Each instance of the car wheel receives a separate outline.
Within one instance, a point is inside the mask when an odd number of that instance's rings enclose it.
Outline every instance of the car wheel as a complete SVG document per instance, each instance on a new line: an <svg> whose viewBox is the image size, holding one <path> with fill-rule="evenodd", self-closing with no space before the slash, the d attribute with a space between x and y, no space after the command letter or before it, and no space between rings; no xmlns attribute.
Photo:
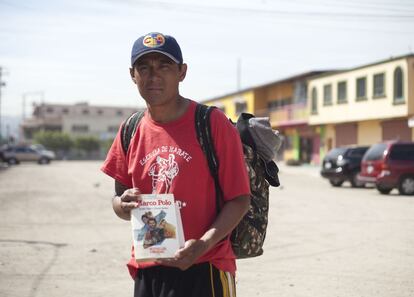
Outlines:
<svg viewBox="0 0 414 297"><path fill-rule="evenodd" d="M365 183L362 182L358 180L357 175L358 177L358 173L354 173L351 177L350 182L352 187L355 188L361 188L365 186Z"/></svg>
<svg viewBox="0 0 414 297"><path fill-rule="evenodd" d="M338 180L330 179L329 181L332 186L336 187L340 187L343 183L343 182L342 180Z"/></svg>
<svg viewBox="0 0 414 297"><path fill-rule="evenodd" d="M414 177L412 176L406 176L402 178L399 184L398 190L401 195L414 195Z"/></svg>
<svg viewBox="0 0 414 297"><path fill-rule="evenodd" d="M19 161L15 158L10 158L7 160L8 164L12 165L19 164Z"/></svg>
<svg viewBox="0 0 414 297"><path fill-rule="evenodd" d="M51 161L47 158L42 158L40 159L39 159L38 163L41 164L47 164Z"/></svg>
<svg viewBox="0 0 414 297"><path fill-rule="evenodd" d="M388 188L380 186L381 185L376 185L377 190L382 194L389 194L392 190L392 188Z"/></svg>

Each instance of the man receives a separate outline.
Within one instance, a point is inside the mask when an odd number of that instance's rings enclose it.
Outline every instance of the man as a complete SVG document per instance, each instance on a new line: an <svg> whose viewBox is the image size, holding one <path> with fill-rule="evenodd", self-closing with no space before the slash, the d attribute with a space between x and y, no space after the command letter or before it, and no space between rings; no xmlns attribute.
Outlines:
<svg viewBox="0 0 414 297"><path fill-rule="evenodd" d="M157 223L155 219L153 218L149 218L148 221L148 231L146 232L143 244L144 248L147 248L154 245L162 243L162 242L165 238L164 231L164 229L157 227Z"/></svg>
<svg viewBox="0 0 414 297"><path fill-rule="evenodd" d="M154 218L157 224L158 223L159 223L165 218L166 214L164 211L162 211L154 217L152 214L152 212L148 212L144 213L141 217L141 219L144 224L144 225L138 232L137 236L137 240L139 241L143 239L145 235L148 230L148 221L150 218Z"/></svg>
<svg viewBox="0 0 414 297"><path fill-rule="evenodd" d="M179 95L179 84L184 80L187 70L187 65L183 63L181 49L174 38L160 33L149 33L136 40L132 49L130 74L147 106L145 114L139 123L126 153L123 152L119 131L102 168L105 173L114 178L116 195L112 201L114 211L121 219L130 220L130 210L136 207L141 193L173 193L176 201L180 202L185 241L185 246L177 251L174 258L146 263L136 263L133 259L127 264L135 283L134 296L172 296L235 296L234 276L236 268L235 259L228 236L246 212L249 206L250 193L249 182L244 162L241 143L237 131L222 112L216 109L211 114L210 120L212 136L219 163L219 177L223 195L223 204L217 216L214 181L209 170L207 160L196 137L195 122L195 114L196 102Z"/></svg>

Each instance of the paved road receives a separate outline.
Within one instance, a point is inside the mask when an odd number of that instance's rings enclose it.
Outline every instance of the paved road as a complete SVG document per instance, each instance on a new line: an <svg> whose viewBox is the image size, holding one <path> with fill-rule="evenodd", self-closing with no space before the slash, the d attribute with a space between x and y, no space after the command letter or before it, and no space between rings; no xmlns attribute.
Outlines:
<svg viewBox="0 0 414 297"><path fill-rule="evenodd" d="M373 189L332 188L318 176L317 169L310 167L285 167L281 166L282 187L271 190L271 213L264 255L258 258L238 261L238 297L262 296L339 297L414 297L414 197L408 198L395 195L381 196ZM32 297L107 296L131 296L133 284L129 277L124 265L129 256L130 236L129 223L118 220L112 212L109 197L113 191L113 181L98 171L99 162L55 162L50 165L24 164L0 172L0 296Z"/></svg>

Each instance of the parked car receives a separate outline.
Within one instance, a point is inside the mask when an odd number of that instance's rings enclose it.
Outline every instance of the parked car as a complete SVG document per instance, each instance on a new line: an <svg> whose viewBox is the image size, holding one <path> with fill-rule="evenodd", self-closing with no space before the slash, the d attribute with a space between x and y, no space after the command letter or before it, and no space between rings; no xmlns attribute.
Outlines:
<svg viewBox="0 0 414 297"><path fill-rule="evenodd" d="M364 156L361 167L361 172L358 178L361 182L368 183L374 183L379 192L383 194L389 194L394 188L398 188L400 194L405 195L414 195L414 142L404 142L390 141L373 145L366 153Z"/></svg>
<svg viewBox="0 0 414 297"><path fill-rule="evenodd" d="M323 160L321 174L323 177L328 179L332 186L338 187L342 185L345 181L349 181L352 187L360 187L364 185L357 178L358 173L359 175L361 161L363 156L369 147L367 146L362 146L356 147L340 147L330 150Z"/></svg>
<svg viewBox="0 0 414 297"><path fill-rule="evenodd" d="M0 162L5 162L4 155L4 151L6 148L6 146L2 146L1 148L0 146Z"/></svg>
<svg viewBox="0 0 414 297"><path fill-rule="evenodd" d="M25 161L35 161L41 164L48 164L52 160L56 158L54 152L41 148L37 146L9 146L2 151L4 161L10 164L18 164Z"/></svg>

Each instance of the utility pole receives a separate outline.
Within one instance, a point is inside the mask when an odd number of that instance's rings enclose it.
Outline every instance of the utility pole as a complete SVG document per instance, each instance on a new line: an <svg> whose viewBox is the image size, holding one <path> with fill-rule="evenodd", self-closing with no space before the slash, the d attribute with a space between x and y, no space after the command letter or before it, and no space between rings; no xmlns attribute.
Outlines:
<svg viewBox="0 0 414 297"><path fill-rule="evenodd" d="M22 94L22 119L24 120L26 117L26 98L30 96L37 96L40 98L40 102L42 103L44 102L45 92L43 91L34 91L32 92L26 92Z"/></svg>
<svg viewBox="0 0 414 297"><path fill-rule="evenodd" d="M5 87L6 83L2 81L3 68L0 65L0 142L2 139L2 128L1 119L2 121L1 114L1 91L2 87Z"/></svg>

